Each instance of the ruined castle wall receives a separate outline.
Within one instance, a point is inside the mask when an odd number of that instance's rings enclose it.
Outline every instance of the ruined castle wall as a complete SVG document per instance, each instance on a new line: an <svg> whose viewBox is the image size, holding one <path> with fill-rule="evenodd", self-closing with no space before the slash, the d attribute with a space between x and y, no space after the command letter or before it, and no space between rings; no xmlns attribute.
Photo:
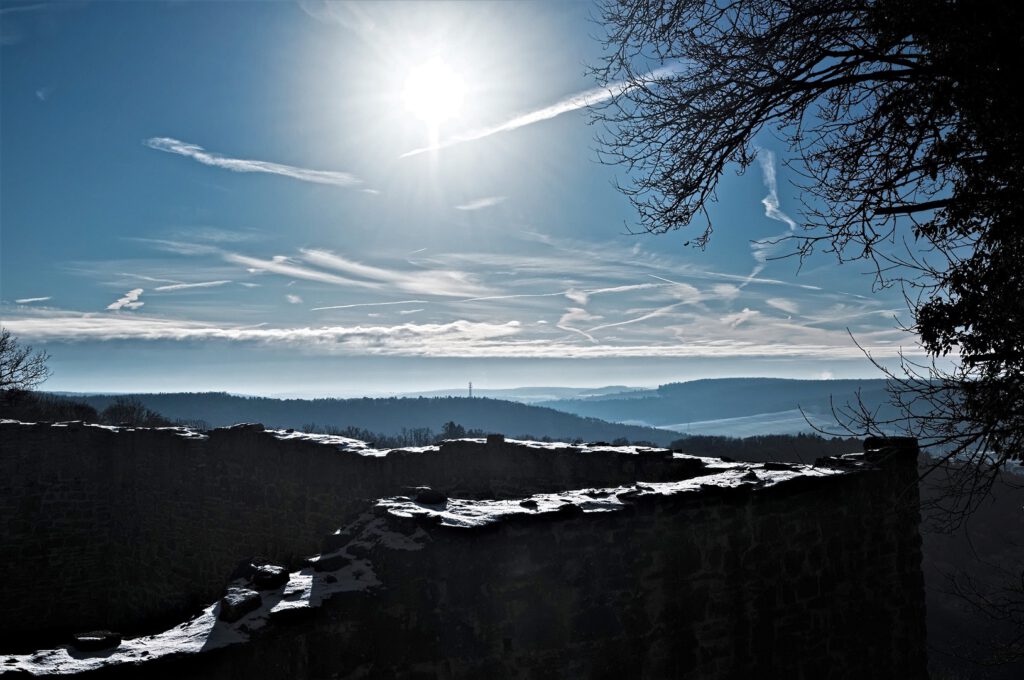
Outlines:
<svg viewBox="0 0 1024 680"><path fill-rule="evenodd" d="M589 486L684 478L697 473L693 461L674 460L669 452L558 447L543 449L514 444L461 441L420 450L377 452L322 443L332 441L247 427L218 429L203 437L168 430L128 429L4 422L0 424L0 636L72 629L109 628L128 632L174 620L216 598L239 561L257 555L292 566L319 550L322 538L376 498L401 493L404 486L427 485L452 493L498 497Z"/></svg>
<svg viewBox="0 0 1024 680"><path fill-rule="evenodd" d="M790 479L769 487L712 481L706 486L673 492L660 489L625 495L615 511L595 512L585 495L559 512L514 514L482 527L438 525L440 510L417 508L417 517L396 516L394 503L377 509L389 529L421 547L393 549L386 540L358 553L381 584L366 592L341 594L299 619L281 621L248 645L151 665L146 677L263 678L648 678L925 678L924 602L914 485L916 457L912 454L848 474Z"/></svg>

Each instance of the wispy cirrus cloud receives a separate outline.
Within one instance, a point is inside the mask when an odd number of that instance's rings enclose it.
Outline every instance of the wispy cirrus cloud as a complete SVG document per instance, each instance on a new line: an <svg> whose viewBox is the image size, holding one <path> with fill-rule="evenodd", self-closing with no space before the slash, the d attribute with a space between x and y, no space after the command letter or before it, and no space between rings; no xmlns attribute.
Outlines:
<svg viewBox="0 0 1024 680"><path fill-rule="evenodd" d="M799 305L793 300L782 298L769 298L764 301L767 305L791 315L799 314Z"/></svg>
<svg viewBox="0 0 1024 680"><path fill-rule="evenodd" d="M473 274L448 268L412 269L388 268L360 263L326 250L316 249L301 249L298 256L293 257L278 255L265 259L229 252L219 252L225 261L245 266L250 273L268 272L292 278L313 281L346 287L355 287L383 292L390 291L401 291L418 295L429 295L441 297L459 297L478 296L491 291L477 282ZM332 306L339 309L345 306Z"/></svg>
<svg viewBox="0 0 1024 680"><path fill-rule="evenodd" d="M269 272L295 278L342 286L351 286L378 289L379 284L349 278L307 267L294 263L287 258L278 256L268 260L234 253L223 253L223 259L228 262L245 266L252 272Z"/></svg>
<svg viewBox="0 0 1024 680"><path fill-rule="evenodd" d="M500 123L451 136L431 145L414 149L402 154L399 158L405 158L481 139L543 121L568 113L603 103L632 88L636 84L626 81L621 81L602 87L593 88L570 95L550 105L519 115ZM671 75L679 69L675 66L667 66L640 77L640 82L648 82Z"/></svg>
<svg viewBox="0 0 1024 680"><path fill-rule="evenodd" d="M668 305L662 307L643 314L637 317L631 318L625 320L604 324L590 328L588 332L592 333L599 330L632 324L667 315L681 306L690 303L685 301Z"/></svg>
<svg viewBox="0 0 1024 680"><path fill-rule="evenodd" d="M740 325L749 321L760 314L760 311L750 309L745 307L741 311L723 316L721 319L722 322L731 328L735 328Z"/></svg>
<svg viewBox="0 0 1024 680"><path fill-rule="evenodd" d="M764 187L769 191L761 200L767 218L785 223L788 227L787 231L772 237L751 241L751 251L756 263L748 278L748 282L753 281L755 277L763 271L769 259L776 257L781 245L789 240L797 230L797 222L781 210L778 193L775 156L772 151L758 148L758 161L762 171Z"/></svg>
<svg viewBox="0 0 1024 680"><path fill-rule="evenodd" d="M478 296L489 291L477 283L470 274L462 271L447 269L408 270L388 269L359 263L329 251L314 249L301 249L303 260L308 264L342 273L363 280L368 284L392 288L415 294L427 294L450 297Z"/></svg>
<svg viewBox="0 0 1024 680"><path fill-rule="evenodd" d="M564 292L565 296L572 301L582 305L587 304L591 296L615 293L622 293L666 287L680 284L665 282L667 283L658 283L628 284L616 286L581 290L573 288Z"/></svg>
<svg viewBox="0 0 1024 680"><path fill-rule="evenodd" d="M305 13L318 21L326 23L333 23L358 33L372 33L376 27L376 23L369 9L374 6L351 2L338 2L334 0L299 0L298 4Z"/></svg>
<svg viewBox="0 0 1024 680"><path fill-rule="evenodd" d="M146 146L156 150L188 157L202 164L241 173L263 173L284 176L302 181L348 188L358 187L363 184L362 180L351 173L338 171L316 170L266 161L226 157L206 150L201 146L168 137L154 137L145 140Z"/></svg>
<svg viewBox="0 0 1024 680"><path fill-rule="evenodd" d="M592 343L596 343L598 341L587 332L578 328L572 324L576 324L580 322L589 322L599 320L603 317L589 313L585 309L572 307L567 309L557 322L556 327L562 330L578 334L584 337Z"/></svg>
<svg viewBox="0 0 1024 680"><path fill-rule="evenodd" d="M0 16L16 13L25 12L30 12L43 10L51 8L52 4L50 3L36 3L32 4L28 4L18 5L0 8Z"/></svg>
<svg viewBox="0 0 1024 680"><path fill-rule="evenodd" d="M221 341L303 345L308 348L355 353L416 356L451 356L470 351L479 344L519 335L521 328L518 321L499 322L474 322L460 319L447 323L414 324L305 327L279 327L228 325L143 315L109 316L68 312L56 312L12 319L10 325L19 336L41 341L55 340L73 342L121 340Z"/></svg>
<svg viewBox="0 0 1024 680"><path fill-rule="evenodd" d="M29 304L51 300L53 296L47 296L43 297L35 297L16 299L14 303L21 304Z"/></svg>
<svg viewBox="0 0 1024 680"><path fill-rule="evenodd" d="M144 289L140 288L136 288L129 291L114 302L108 305L106 309L114 311L118 311L122 309L137 309L143 306L144 302L139 301L139 297L143 294Z"/></svg>
<svg viewBox="0 0 1024 680"><path fill-rule="evenodd" d="M424 300L402 300L400 301L374 302L368 303L357 303L317 307L311 308L311 311L335 310L342 309L382 306L414 304L420 304L428 302Z"/></svg>
<svg viewBox="0 0 1024 680"><path fill-rule="evenodd" d="M182 283L181 281L173 279L161 278L126 272L121 272L116 275L119 276L155 283L160 283L173 285Z"/></svg>
<svg viewBox="0 0 1024 680"><path fill-rule="evenodd" d="M768 193L761 201L765 209L765 214L768 218L785 223L791 232L797 231L797 223L787 214L781 210L778 195L775 154L769 150L761 149L758 159L763 175L764 186L768 189Z"/></svg>
<svg viewBox="0 0 1024 680"><path fill-rule="evenodd" d="M474 211L484 209L495 206L505 201L508 198L504 196L491 196L477 199L458 205L454 206L456 210L467 211Z"/></svg>
<svg viewBox="0 0 1024 680"><path fill-rule="evenodd" d="M387 256L360 261L327 249L298 249L283 255L254 257L218 248L203 251L214 259L286 279L265 282L269 285L310 281L337 286L305 286L301 297L310 300L305 290L316 290L314 313L336 310L362 311L363 326L351 315L325 315L326 323L300 319L302 311L290 309L287 320L306 327L243 329L224 325L233 320L253 320L251 313L232 314L211 303L185 308L162 307L163 315L197 315L206 321L183 335L183 339L291 343L305 351L428 356L491 357L799 356L810 346L822 347L815 357L860 355L844 329L850 326L864 346L894 348L907 339L897 333L879 335L882 300L854 301L805 286L781 288L773 281L747 277L710 271L675 256L616 242L586 243L548 237L542 247L504 248L486 252L420 251L412 262L402 246ZM423 328L463 323L504 327L516 319L515 332L493 337L455 330L433 336ZM223 263L204 263L189 273L193 281L244 280ZM147 273L168 277L147 287L175 286L178 261ZM794 311L802 312L799 322L785 318ZM153 243L180 253L177 244ZM285 288L275 298L282 303L291 289ZM119 264L106 271L134 271ZM110 318L137 320L140 313ZM434 337L444 337L445 346L431 344ZM20 315L35 313L29 307L20 307ZM414 319L432 323L397 324ZM421 348L412 341L398 338L420 338ZM847 306L822 309L831 302ZM123 291L138 281L126 280ZM269 293L259 300L275 300Z"/></svg>
<svg viewBox="0 0 1024 680"><path fill-rule="evenodd" d="M291 294L287 294L285 297L287 302L290 304L302 304L303 300L300 295Z"/></svg>
<svg viewBox="0 0 1024 680"><path fill-rule="evenodd" d="M217 287L232 283L232 280L216 280L212 281L189 283L174 283L167 285L158 286L152 289L156 291L166 292L191 289Z"/></svg>
<svg viewBox="0 0 1024 680"><path fill-rule="evenodd" d="M758 314L748 314L747 322L737 323L736 332L730 336L721 335L726 322L703 325L691 323L665 328L660 342L649 338L615 343L592 340L582 344L553 336L554 330L538 324L531 335L520 321L482 322L459 319L446 323L281 327L228 325L139 314L111 315L39 310L36 314L9 315L4 324L27 341L97 342L117 340L201 342L241 342L300 347L311 353L361 355L437 357L524 358L761 357L822 359L862 358L861 349L850 343L844 331L832 331L782 323L760 324ZM896 330L860 334L863 347L879 358L899 355L898 340L907 338ZM596 316L587 312L570 310L565 322L574 323ZM587 333L571 326L561 329L586 337Z"/></svg>

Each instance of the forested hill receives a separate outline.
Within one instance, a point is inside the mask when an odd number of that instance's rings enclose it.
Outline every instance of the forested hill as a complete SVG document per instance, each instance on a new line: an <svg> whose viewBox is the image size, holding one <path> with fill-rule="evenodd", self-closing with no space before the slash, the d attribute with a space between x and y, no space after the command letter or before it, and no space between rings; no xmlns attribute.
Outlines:
<svg viewBox="0 0 1024 680"><path fill-rule="evenodd" d="M886 403L885 380L806 380L763 378L731 378L698 380L663 385L654 390L638 390L616 394L608 394L581 399L565 399L539 402L545 406L579 415L617 421L638 421L657 426L668 426L691 422L743 417L789 411L800 408L810 413L825 414L831 411L831 399L837 407L855 400L859 391L866 403L875 406Z"/></svg>
<svg viewBox="0 0 1024 680"><path fill-rule="evenodd" d="M385 434L400 434L403 429L426 428L439 431L446 422L453 421L466 428L517 436L548 437L558 440L612 441L623 438L633 441L646 441L665 446L679 437L678 433L638 426L618 424L558 411L553 409L488 398L379 398L302 400L236 396L225 393L167 393L154 394L118 395L136 398L149 408L172 420L204 421L215 428L241 422L260 422L269 427L300 429L309 425L339 427L353 426ZM75 397L101 410L111 404L118 396L95 395Z"/></svg>

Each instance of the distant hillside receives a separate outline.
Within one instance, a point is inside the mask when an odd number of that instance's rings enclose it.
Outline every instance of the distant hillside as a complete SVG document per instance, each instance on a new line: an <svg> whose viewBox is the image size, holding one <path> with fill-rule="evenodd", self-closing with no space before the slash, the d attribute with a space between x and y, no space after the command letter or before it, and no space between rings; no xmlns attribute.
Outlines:
<svg viewBox="0 0 1024 680"><path fill-rule="evenodd" d="M630 422L685 431L701 432L689 424L732 419L746 419L758 416L765 422L759 433L789 432L800 429L800 422L794 423L792 415L798 408L816 417L815 421L826 421L831 413L830 397L838 407L855 400L858 392L866 403L876 406L887 403L884 380L797 380L766 378L730 378L701 380L663 385L654 390L639 390L618 394L604 394L583 399L562 399L543 402L538 404L573 414L618 422ZM772 430L771 414L785 414L786 424L780 422L778 430ZM709 422L707 433L728 434L728 428L713 430Z"/></svg>
<svg viewBox="0 0 1024 680"><path fill-rule="evenodd" d="M546 437L561 440L611 441L622 438L665 445L678 438L678 433L646 427L612 423L541 407L487 398L381 398L301 400L234 396L222 392L119 395L136 398L149 408L172 420L205 421L215 428L241 422L260 422L270 427L301 429L307 425L343 427L352 426L386 434L399 434L403 429L428 428L437 431L449 420L465 427L514 436L529 435L536 438ZM118 397L111 395L91 395L77 398L99 410L104 409Z"/></svg>
<svg viewBox="0 0 1024 680"><path fill-rule="evenodd" d="M473 396L514 401L531 404L562 399L587 399L610 395L620 397L642 388L617 385L592 388L545 386L498 389L473 388ZM467 387L397 394L400 397L459 397L467 395Z"/></svg>

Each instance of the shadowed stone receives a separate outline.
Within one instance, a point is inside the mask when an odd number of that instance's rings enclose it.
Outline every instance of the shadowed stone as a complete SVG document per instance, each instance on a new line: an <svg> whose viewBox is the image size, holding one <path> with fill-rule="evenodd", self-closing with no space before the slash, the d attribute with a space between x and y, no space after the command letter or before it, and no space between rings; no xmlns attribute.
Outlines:
<svg viewBox="0 0 1024 680"><path fill-rule="evenodd" d="M420 487L416 489L415 502L430 505L443 505L447 504L448 498L444 494L429 487Z"/></svg>
<svg viewBox="0 0 1024 680"><path fill-rule="evenodd" d="M351 561L349 557L339 554L318 558L313 564L314 570L318 572L331 571L335 571L348 565Z"/></svg>
<svg viewBox="0 0 1024 680"><path fill-rule="evenodd" d="M289 575L286 569L282 566L270 564L263 564L257 566L251 580L254 586L260 590L275 589L286 584L289 579Z"/></svg>
<svg viewBox="0 0 1024 680"><path fill-rule="evenodd" d="M246 588L230 587L220 602L219 619L228 622L234 622L260 606L262 599L258 592Z"/></svg>
<svg viewBox="0 0 1024 680"><path fill-rule="evenodd" d="M72 639L71 646L80 651L88 652L97 651L114 648L120 645L122 639L121 634L107 630L101 630L82 633L73 635Z"/></svg>

